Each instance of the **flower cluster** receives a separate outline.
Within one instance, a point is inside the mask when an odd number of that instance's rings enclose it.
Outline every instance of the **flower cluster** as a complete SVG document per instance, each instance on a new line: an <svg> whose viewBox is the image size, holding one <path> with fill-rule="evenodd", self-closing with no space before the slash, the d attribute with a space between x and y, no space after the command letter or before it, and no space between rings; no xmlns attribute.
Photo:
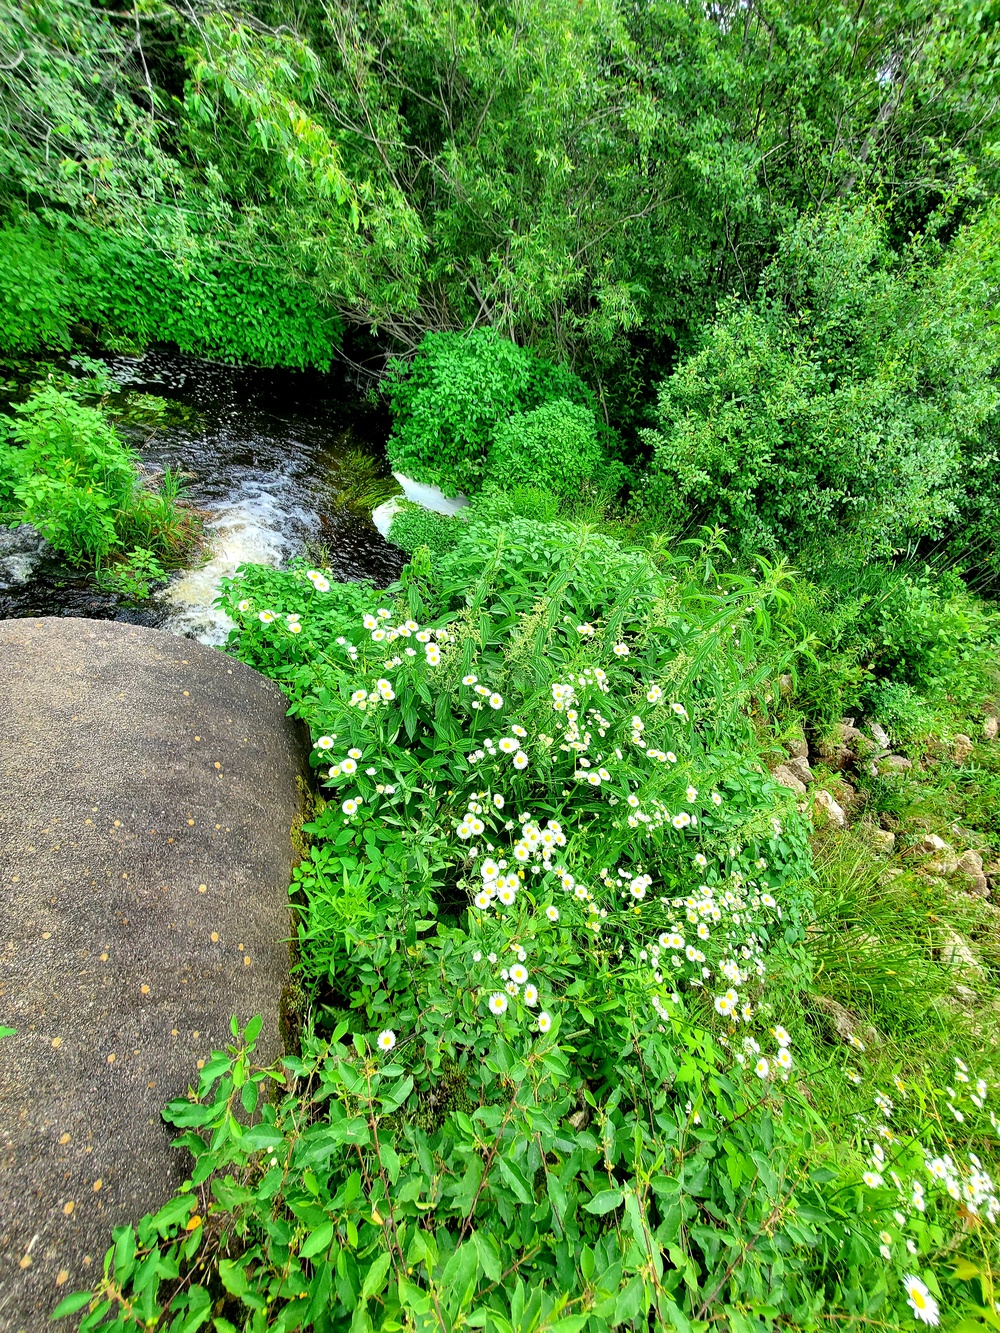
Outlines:
<svg viewBox="0 0 1000 1333"><path fill-rule="evenodd" d="M729 983L724 992L715 996L715 1009L723 1016L749 1022L753 1016L753 1006L741 992L750 983L758 984L765 974L766 935L756 924L759 917L765 924L781 913L774 897L734 869L725 884L700 884L696 890L682 897L659 897L659 904L667 908L666 927L640 955L641 962L649 959L656 982L662 981L665 972L676 986L683 982L693 988L702 988L716 980ZM624 871L615 872L621 897L643 898L651 882L647 875L639 878ZM613 879L609 872L601 872L607 884Z"/></svg>
<svg viewBox="0 0 1000 1333"><path fill-rule="evenodd" d="M502 709L504 701L502 696L494 690L480 682L475 674L470 673L462 678L462 685L472 689L477 698L471 701L472 709L478 711L486 704L494 710ZM521 735L526 733L521 729Z"/></svg>

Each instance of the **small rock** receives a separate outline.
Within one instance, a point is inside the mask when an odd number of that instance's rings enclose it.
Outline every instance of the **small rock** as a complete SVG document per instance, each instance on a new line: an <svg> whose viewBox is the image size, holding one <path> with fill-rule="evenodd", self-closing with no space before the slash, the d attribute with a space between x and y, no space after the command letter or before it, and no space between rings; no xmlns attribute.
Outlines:
<svg viewBox="0 0 1000 1333"><path fill-rule="evenodd" d="M937 927L936 946L943 964L960 974L961 983L975 987L976 983L982 983L987 977L982 963L974 951L970 942L949 926L942 924Z"/></svg>
<svg viewBox="0 0 1000 1333"><path fill-rule="evenodd" d="M955 764L962 764L972 753L974 748L973 743L967 735L960 733L953 737L950 749L950 757Z"/></svg>
<svg viewBox="0 0 1000 1333"><path fill-rule="evenodd" d="M787 765L780 765L772 771L772 778L781 785L792 790L798 795L804 795L806 791L806 786L790 769Z"/></svg>
<svg viewBox="0 0 1000 1333"><path fill-rule="evenodd" d="M864 800L860 793L849 783L845 779L841 778L831 793L840 806L850 815L856 807L863 808Z"/></svg>
<svg viewBox="0 0 1000 1333"><path fill-rule="evenodd" d="M809 752L808 744L803 733L800 731L797 735L793 735L785 742L788 753L792 758L800 758L808 760Z"/></svg>
<svg viewBox="0 0 1000 1333"><path fill-rule="evenodd" d="M984 874L983 860L980 854L972 850L965 851L957 862L956 869L966 874L980 876Z"/></svg>
<svg viewBox="0 0 1000 1333"><path fill-rule="evenodd" d="M49 550L48 544L35 527L27 523L14 527L0 527L0 557L4 558L19 555L29 555Z"/></svg>
<svg viewBox="0 0 1000 1333"><path fill-rule="evenodd" d="M886 774L898 774L912 770L912 761L906 757L890 753L877 761L877 771L879 775Z"/></svg>
<svg viewBox="0 0 1000 1333"><path fill-rule="evenodd" d="M827 767L835 771L843 771L852 765L854 758L852 751L842 743L827 740L820 743L817 747L817 755Z"/></svg>
<svg viewBox="0 0 1000 1333"><path fill-rule="evenodd" d="M853 717L842 717L839 724L842 730L842 738L845 743L850 744L854 741L864 739L863 733L855 726L856 719Z"/></svg>
<svg viewBox="0 0 1000 1333"><path fill-rule="evenodd" d="M851 766L855 757L851 747L854 742L865 739L860 731L855 727L853 718L845 718L833 726L817 747L817 752L829 768L840 771Z"/></svg>
<svg viewBox="0 0 1000 1333"><path fill-rule="evenodd" d="M932 833L924 833L914 842L908 850L908 854L915 856L930 855L936 853L949 852L954 851L952 847L937 835Z"/></svg>
<svg viewBox="0 0 1000 1333"><path fill-rule="evenodd" d="M806 757L799 755L794 755L784 762L783 767L797 777L801 783L808 784L813 781L813 773Z"/></svg>
<svg viewBox="0 0 1000 1333"><path fill-rule="evenodd" d="M882 749L887 750L891 749L891 741L886 731L882 728L880 724L874 722L870 724L869 729L874 740Z"/></svg>
<svg viewBox="0 0 1000 1333"><path fill-rule="evenodd" d="M810 997L812 1004L827 1016L834 1033L844 1042L853 1045L852 1038L874 1045L879 1041L880 1035L872 1025L866 1023L859 1017L830 997L825 995L814 994Z"/></svg>
<svg viewBox="0 0 1000 1333"><path fill-rule="evenodd" d="M995 716L990 716L985 719L982 729L984 740L991 741L996 739L1000 728L1000 720Z"/></svg>
<svg viewBox="0 0 1000 1333"><path fill-rule="evenodd" d="M955 873L959 865L958 859L953 857L944 857L927 862L922 872L934 876L949 876Z"/></svg>
<svg viewBox="0 0 1000 1333"><path fill-rule="evenodd" d="M0 527L0 590L8 590L29 582L41 562L53 554L51 546L32 525L23 524L16 528Z"/></svg>
<svg viewBox="0 0 1000 1333"><path fill-rule="evenodd" d="M814 792L813 801L815 810L821 812L829 823L837 828L843 829L847 822L845 812L830 793L823 789Z"/></svg>
<svg viewBox="0 0 1000 1333"><path fill-rule="evenodd" d="M885 854L891 853L895 845L895 836L893 832L870 826L865 826L865 832L871 842L877 850Z"/></svg>
<svg viewBox="0 0 1000 1333"><path fill-rule="evenodd" d="M972 895L982 898L987 898L990 894L990 884L985 873L981 855L973 850L967 850L956 863L956 872L965 881L963 886Z"/></svg>

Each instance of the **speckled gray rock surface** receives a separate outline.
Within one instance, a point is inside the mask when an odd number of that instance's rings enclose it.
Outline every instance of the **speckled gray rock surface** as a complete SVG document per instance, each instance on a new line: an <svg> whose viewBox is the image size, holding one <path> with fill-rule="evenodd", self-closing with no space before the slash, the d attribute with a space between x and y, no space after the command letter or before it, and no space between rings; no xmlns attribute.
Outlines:
<svg viewBox="0 0 1000 1333"><path fill-rule="evenodd" d="M48 618L0 622L0 1019L18 1035L0 1040L0 1329L36 1333L60 1298L98 1277L113 1225L134 1220L166 1198L185 1173L185 1155L168 1147L173 1134L160 1119L161 1106L196 1079L196 1062L227 1042L230 1015L265 1017L260 1053L270 1059L280 1051L279 1008L289 969L288 884L305 746L275 685L217 651L158 631L110 622Z"/></svg>

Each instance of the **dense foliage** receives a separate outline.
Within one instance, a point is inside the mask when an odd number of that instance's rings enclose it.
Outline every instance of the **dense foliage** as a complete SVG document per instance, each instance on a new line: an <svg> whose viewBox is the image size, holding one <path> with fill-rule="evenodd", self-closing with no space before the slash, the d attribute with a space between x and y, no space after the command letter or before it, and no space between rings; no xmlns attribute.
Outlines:
<svg viewBox="0 0 1000 1333"><path fill-rule="evenodd" d="M887 197L893 242L921 230L941 204L964 213L992 195L997 171L991 132L997 87L997 30L992 12L967 2L763 3L703 7L660 0L632 7L600 0L456 6L443 0L409 6L390 0L326 5L260 0L246 6L145 4L128 13L71 0L5 7L0 23L3 138L0 198L9 207L87 221L186 261L204 248L303 281L346 318L385 328L413 346L425 330L488 324L529 342L582 355L597 374L625 375L611 390L624 407L629 398L630 371L649 346L688 341L723 295L751 298L789 217L850 196Z"/></svg>
<svg viewBox="0 0 1000 1333"><path fill-rule="evenodd" d="M130 581L129 590L143 594L150 578L163 577L165 569L189 552L197 537L197 518L177 505L178 481L168 473L157 487L144 486L137 470L138 458L122 441L100 406L86 403L87 381L78 384L41 384L23 402L13 404L13 416L0 418L0 517L4 523L30 523L71 563L107 564L109 559L119 564Z"/></svg>
<svg viewBox="0 0 1000 1333"><path fill-rule="evenodd" d="M116 7L91 0L32 0L0 10L0 354L65 353L89 342L130 351L158 338L213 357L327 368L350 324L385 369L391 468L472 502L453 518L399 500L389 534L412 558L390 589L333 582L325 568L244 569L222 589L232 652L279 684L311 734L315 785L292 889L304 1014L297 1049L266 1070L253 1059L260 1018L250 1018L166 1112L192 1162L190 1180L157 1214L119 1228L95 1290L69 1294L56 1311L92 1328L577 1333L670 1328L682 1333L900 1329L917 1320L963 1333L1000 1331L996 1021L1000 1008L1000 923L982 858L1000 854L996 610L969 590L1000 582L998 336L1000 14L971 0L638 0L184 0ZM141 595L198 537L173 475L147 486L95 390L46 365L0 421L0 520L33 523L60 554ZM358 508L389 499L393 486L368 459L343 493Z"/></svg>
<svg viewBox="0 0 1000 1333"><path fill-rule="evenodd" d="M478 490L489 475L499 470L502 477L512 468L508 450L491 457L491 449L503 422L534 409L561 402L593 439L588 448L596 456L596 429L587 388L571 371L528 352L493 330L484 329L462 334L443 332L426 334L412 362L395 361L386 383L394 420L387 451L394 468L422 482L440 485L449 493Z"/></svg>
<svg viewBox="0 0 1000 1333"><path fill-rule="evenodd" d="M155 1325L166 1305L180 1328L449 1329L567 1333L623 1328L793 1327L906 1325L917 1308L980 1328L990 1324L991 1228L1000 1211L982 1155L996 1126L985 1082L955 1087L951 1053L936 1053L938 1068L893 1067L897 1087L840 1119L827 1089L832 1054L806 1023L801 994L817 948L841 987L842 965L817 924L832 906L814 901L806 821L763 765L755 714L781 725L771 681L810 649L780 631L797 604L780 569L757 582L722 572L716 545L656 558L570 523L487 519L472 513L445 554L422 551L388 592L332 582L322 570L244 568L222 598L237 624L230 649L278 681L310 728L320 793L293 886L303 981L315 1005L299 1054L266 1071L252 1062L256 1022L202 1068L197 1091L166 1108L194 1162L190 1184L156 1215L118 1231L103 1285L65 1300L62 1311L89 1310L82 1327ZM953 1198L982 1218L983 1231L962 1233Z"/></svg>
<svg viewBox="0 0 1000 1333"><path fill-rule="evenodd" d="M137 238L116 236L92 227L58 229L25 223L0 230L0 263L6 276L0 298L0 351L31 351L40 345L64 349L72 345L74 327L81 326L108 347L140 348L153 340L172 341L185 350L256 363L328 367L339 336L339 323L330 312L322 313L307 287L284 281L268 270L211 253L205 246L188 258L169 256Z"/></svg>
<svg viewBox="0 0 1000 1333"><path fill-rule="evenodd" d="M862 552L896 550L915 536L939 535L959 512L963 494L989 485L992 463L983 458L976 441L999 404L992 376L999 352L992 306L997 279L996 218L991 210L956 236L943 259L939 243L916 242L900 257L885 244L885 221L872 212L835 207L813 215L786 235L753 303L734 301L722 307L700 350L682 363L662 385L658 403L659 430L645 433L654 459L639 501L665 523L681 527L698 517L730 526L746 549L797 547L830 533L853 534Z"/></svg>

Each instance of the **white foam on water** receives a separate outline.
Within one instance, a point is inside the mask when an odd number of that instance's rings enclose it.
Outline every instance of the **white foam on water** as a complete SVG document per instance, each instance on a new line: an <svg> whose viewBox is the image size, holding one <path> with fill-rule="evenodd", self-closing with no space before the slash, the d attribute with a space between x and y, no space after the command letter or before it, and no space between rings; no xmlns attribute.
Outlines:
<svg viewBox="0 0 1000 1333"><path fill-rule="evenodd" d="M235 623L214 603L219 594L222 579L233 576L240 564L253 563L278 566L295 553L315 516L279 497L288 484L284 479L269 476L243 488L231 499L215 503L205 527L210 557L200 566L181 573L165 590L161 597L170 609L163 628L171 632L192 637L211 647L224 644Z"/></svg>

